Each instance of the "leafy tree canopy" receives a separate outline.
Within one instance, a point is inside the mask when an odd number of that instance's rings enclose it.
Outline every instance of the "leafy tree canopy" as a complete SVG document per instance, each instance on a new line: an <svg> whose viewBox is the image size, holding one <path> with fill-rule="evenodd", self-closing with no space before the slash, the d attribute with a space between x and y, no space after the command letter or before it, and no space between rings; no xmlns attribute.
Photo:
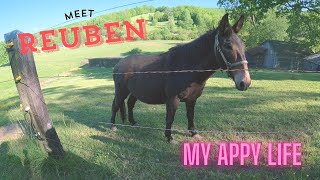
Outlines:
<svg viewBox="0 0 320 180"><path fill-rule="evenodd" d="M261 24L265 24L264 19L268 16L268 12L271 10L277 14L276 18L281 17L285 17L288 21L288 27L286 31L291 41L294 41L302 44L309 48L315 52L320 52L320 9L320 0L219 0L218 4L226 9L227 11L232 12L232 16L237 16L240 14L244 14L248 17L253 28L260 28ZM282 27L283 25L277 24L278 25ZM265 33L261 33L262 36ZM271 26L273 24L268 24Z"/></svg>

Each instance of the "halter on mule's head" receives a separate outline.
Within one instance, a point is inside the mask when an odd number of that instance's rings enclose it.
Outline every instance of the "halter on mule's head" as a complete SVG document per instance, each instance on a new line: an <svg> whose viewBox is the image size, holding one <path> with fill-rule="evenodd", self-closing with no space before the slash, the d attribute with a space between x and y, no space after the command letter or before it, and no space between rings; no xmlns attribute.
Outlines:
<svg viewBox="0 0 320 180"><path fill-rule="evenodd" d="M225 14L221 21L214 37L214 50L215 56L220 65L222 69L226 70L228 76L232 78L235 83L237 89L242 91L247 90L251 83L250 75L248 69L248 63L245 57L245 47L242 41L237 35L241 28L244 22L244 18L242 15L240 18L232 27L229 23L228 14Z"/></svg>

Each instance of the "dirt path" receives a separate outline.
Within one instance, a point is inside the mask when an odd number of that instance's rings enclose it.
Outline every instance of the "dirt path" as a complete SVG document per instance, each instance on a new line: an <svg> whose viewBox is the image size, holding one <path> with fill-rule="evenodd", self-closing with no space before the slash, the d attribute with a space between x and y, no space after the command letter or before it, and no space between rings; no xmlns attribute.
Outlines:
<svg viewBox="0 0 320 180"><path fill-rule="evenodd" d="M18 139L19 138L23 136L23 132L20 126L18 125L20 124L11 124L11 125L0 127L0 144L5 141Z"/></svg>

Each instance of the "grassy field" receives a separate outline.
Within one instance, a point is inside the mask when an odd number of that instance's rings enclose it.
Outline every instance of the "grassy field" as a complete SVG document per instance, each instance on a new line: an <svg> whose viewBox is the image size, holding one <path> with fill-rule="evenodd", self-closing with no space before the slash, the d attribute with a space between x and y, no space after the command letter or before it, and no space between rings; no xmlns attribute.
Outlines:
<svg viewBox="0 0 320 180"><path fill-rule="evenodd" d="M254 168L250 167L236 167L225 169L214 167L192 169L184 168L180 165L180 146L166 143L163 131L158 131L125 127L119 127L117 132L110 131L105 123L109 121L111 114L111 106L114 90L112 77L108 75L87 76L91 73L112 72L109 68L86 68L81 65L84 60L95 57L119 56L135 47L139 47L147 54L159 53L181 42L173 41L139 41L112 45L105 45L89 48L84 47L74 50L62 50L51 53L41 53L35 55L39 76L49 76L65 74L76 76L65 78L40 78L45 98L51 117L66 151L66 159L58 161L48 158L46 154L34 140L23 138L16 141L5 142L0 145L0 179L161 179L236 179L320 179L320 74L304 74L264 71L252 72L252 86L248 91L242 92L236 90L232 81L226 78L226 75L219 72L209 80L203 94L199 99L196 108L196 127L201 130L209 130L224 131L227 133L201 133L205 140L216 144L221 141L258 141L264 143L286 141L299 141L303 143L303 168L279 168L273 169L263 165ZM0 125L5 125L23 118L22 114L19 108L19 99L13 82L0 83ZM164 105L148 105L138 102L135 108L135 116L140 125L151 127L164 128L165 109ZM173 127L177 129L187 129L185 105L181 104L177 113ZM0 67L0 82L12 78L10 67ZM193 140L185 133L176 132L172 135L177 141L181 142ZM241 131L249 132L262 131L279 131L284 133L270 134L249 134L234 133ZM294 133L287 133L282 131L299 131ZM121 123L119 118L116 123Z"/></svg>

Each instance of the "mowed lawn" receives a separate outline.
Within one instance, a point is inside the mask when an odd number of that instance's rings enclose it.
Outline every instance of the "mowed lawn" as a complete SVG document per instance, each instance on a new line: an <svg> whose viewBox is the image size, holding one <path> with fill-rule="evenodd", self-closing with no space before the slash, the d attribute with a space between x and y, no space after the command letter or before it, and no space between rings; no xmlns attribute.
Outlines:
<svg viewBox="0 0 320 180"><path fill-rule="evenodd" d="M83 47L73 50L61 50L56 52L35 54L36 62L39 76L46 77L57 75L69 75L73 77L59 78L40 78L45 98L51 117L66 151L66 159L58 161L48 158L46 154L34 140L23 138L15 141L5 142L0 145L0 179L108 179L112 178L119 179L232 179L236 178L245 179L313 179L320 178L320 74L302 74L282 72L274 72L265 70L251 71L252 85L248 91L242 92L235 89L233 82L220 72L209 79L202 96L198 99L195 117L196 127L200 130L217 131L201 133L204 141L209 141L216 145L222 141L237 141L262 142L263 146L270 142L303 142L302 155L303 168L269 168L262 159L260 166L234 167L224 168L218 167L213 164L209 167L192 169L181 167L181 145L168 144L165 140L163 131L125 127L118 127L118 131L111 132L106 124L110 119L114 88L111 74L94 74L99 73L111 72L112 68L88 68L82 67L82 62L89 58L118 56L136 47L141 48L145 54L159 53L168 49L181 41L139 41L127 43L109 45L105 44L92 48ZM19 100L14 82L0 83L0 126L5 125L24 118L19 108ZM160 128L164 128L165 105L148 105L138 102L134 110L135 117L141 126ZM187 125L185 105L181 102L172 128L179 129L187 129ZM173 138L180 142L193 141L186 132L173 132ZM9 67L0 67L0 81L11 79L12 75ZM279 132L277 133L254 133L256 132ZM118 117L116 123L122 123Z"/></svg>

